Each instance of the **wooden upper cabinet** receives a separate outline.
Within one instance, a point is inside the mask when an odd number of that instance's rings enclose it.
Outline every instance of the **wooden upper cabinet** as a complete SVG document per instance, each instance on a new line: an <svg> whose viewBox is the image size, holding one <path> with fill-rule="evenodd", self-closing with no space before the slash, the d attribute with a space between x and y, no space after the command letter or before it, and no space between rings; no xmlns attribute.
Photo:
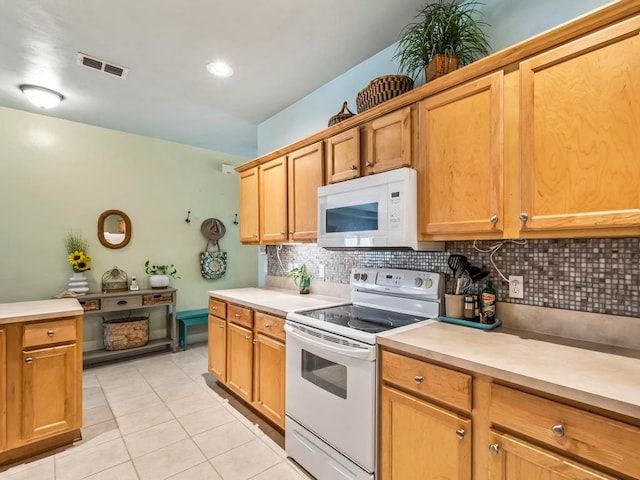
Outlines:
<svg viewBox="0 0 640 480"><path fill-rule="evenodd" d="M363 134L366 139L363 146L363 168L366 175L403 167L410 167L412 163L412 120L411 107L406 107L383 116L374 120L364 129Z"/></svg>
<svg viewBox="0 0 640 480"><path fill-rule="evenodd" d="M259 193L260 243L274 243L286 241L288 229L287 222L287 157L283 156L259 166L260 175L259 173L260 183Z"/></svg>
<svg viewBox="0 0 640 480"><path fill-rule="evenodd" d="M239 233L240 241L244 243L259 243L259 193L258 166L239 173Z"/></svg>
<svg viewBox="0 0 640 480"><path fill-rule="evenodd" d="M545 232L546 236L581 236L598 234L598 229L609 229L606 233L637 233L640 226L640 96L640 17L635 17L520 63L521 91L521 236L527 236L527 232Z"/></svg>
<svg viewBox="0 0 640 480"><path fill-rule="evenodd" d="M419 197L419 237L424 240L444 237L448 239L465 238L484 233L484 238L492 236L498 238L502 237L503 187L502 175L503 161L503 71L490 75L425 99L419 105L419 157L417 162Z"/></svg>
<svg viewBox="0 0 640 480"><path fill-rule="evenodd" d="M324 144L322 141L291 153L288 157L288 241L313 241L317 239L317 188L323 185L324 159Z"/></svg>
<svg viewBox="0 0 640 480"><path fill-rule="evenodd" d="M358 126L334 136L327 139L326 165L327 183L333 183L354 178L360 176L360 131Z"/></svg>

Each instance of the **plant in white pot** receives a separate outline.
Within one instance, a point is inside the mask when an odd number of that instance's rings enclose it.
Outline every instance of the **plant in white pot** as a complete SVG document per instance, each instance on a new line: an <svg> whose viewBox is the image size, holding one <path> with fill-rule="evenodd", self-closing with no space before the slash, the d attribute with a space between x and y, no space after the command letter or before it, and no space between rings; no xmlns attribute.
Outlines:
<svg viewBox="0 0 640 480"><path fill-rule="evenodd" d="M149 276L149 283L152 288L166 288L169 286L170 278L178 279L180 278L177 274L177 270L173 264L150 265L150 261L148 259L145 263L145 271Z"/></svg>

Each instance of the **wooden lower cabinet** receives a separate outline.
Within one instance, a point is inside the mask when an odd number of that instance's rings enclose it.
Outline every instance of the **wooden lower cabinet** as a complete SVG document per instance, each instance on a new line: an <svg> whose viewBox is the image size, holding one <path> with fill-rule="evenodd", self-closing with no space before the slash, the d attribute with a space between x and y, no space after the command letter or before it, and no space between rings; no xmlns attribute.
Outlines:
<svg viewBox="0 0 640 480"><path fill-rule="evenodd" d="M380 444L380 478L384 480L427 480L446 479L471 480L471 421L454 413L436 406L426 401L384 385L381 391Z"/></svg>
<svg viewBox="0 0 640 480"><path fill-rule="evenodd" d="M285 386L285 342L271 338L259 332L255 337L254 362L254 388L253 403L256 408L282 428L284 428Z"/></svg>
<svg viewBox="0 0 640 480"><path fill-rule="evenodd" d="M227 358L227 376L226 385L244 400L248 402L252 401L253 339L253 331L247 328L230 322L227 327L227 344L226 348Z"/></svg>
<svg viewBox="0 0 640 480"><path fill-rule="evenodd" d="M229 304L210 298L209 307L208 371L221 383L227 387L250 406L278 427L284 431L285 405L285 346L284 319L235 304Z"/></svg>
<svg viewBox="0 0 640 480"><path fill-rule="evenodd" d="M6 434L6 407L7 403L6 392L7 372L6 365L7 367L6 356L6 333L5 329L0 329L0 360L1 364L0 377L0 452L3 452L6 448L7 435Z"/></svg>
<svg viewBox="0 0 640 480"><path fill-rule="evenodd" d="M226 347L227 323L224 318L219 318L213 315L209 315L208 322L208 368L209 372L221 381L226 383Z"/></svg>
<svg viewBox="0 0 640 480"><path fill-rule="evenodd" d="M491 442L489 449L491 456L489 478L493 480L516 480L533 479L556 480L611 480L615 478L596 471L543 448L538 447L512 436L493 431L491 437Z"/></svg>

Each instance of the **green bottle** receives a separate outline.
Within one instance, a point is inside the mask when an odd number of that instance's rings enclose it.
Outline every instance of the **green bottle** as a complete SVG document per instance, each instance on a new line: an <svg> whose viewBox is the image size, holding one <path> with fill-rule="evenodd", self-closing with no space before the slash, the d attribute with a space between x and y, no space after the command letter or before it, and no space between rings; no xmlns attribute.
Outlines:
<svg viewBox="0 0 640 480"><path fill-rule="evenodd" d="M481 309L484 322L482 323L491 324L495 323L495 313L496 293L494 287L493 289L492 281L488 280L485 287L482 291L481 298Z"/></svg>

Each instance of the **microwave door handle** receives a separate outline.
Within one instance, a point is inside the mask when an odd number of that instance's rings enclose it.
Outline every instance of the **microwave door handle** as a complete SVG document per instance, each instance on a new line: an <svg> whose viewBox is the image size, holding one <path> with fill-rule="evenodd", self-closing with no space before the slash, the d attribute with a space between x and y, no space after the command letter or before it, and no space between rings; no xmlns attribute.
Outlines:
<svg viewBox="0 0 640 480"><path fill-rule="evenodd" d="M285 332L293 337L304 343L318 347L338 354L361 359L370 360L373 353L371 349L367 348L345 347L340 347L332 345L331 343L318 341L304 334L294 327L293 327L285 323Z"/></svg>

